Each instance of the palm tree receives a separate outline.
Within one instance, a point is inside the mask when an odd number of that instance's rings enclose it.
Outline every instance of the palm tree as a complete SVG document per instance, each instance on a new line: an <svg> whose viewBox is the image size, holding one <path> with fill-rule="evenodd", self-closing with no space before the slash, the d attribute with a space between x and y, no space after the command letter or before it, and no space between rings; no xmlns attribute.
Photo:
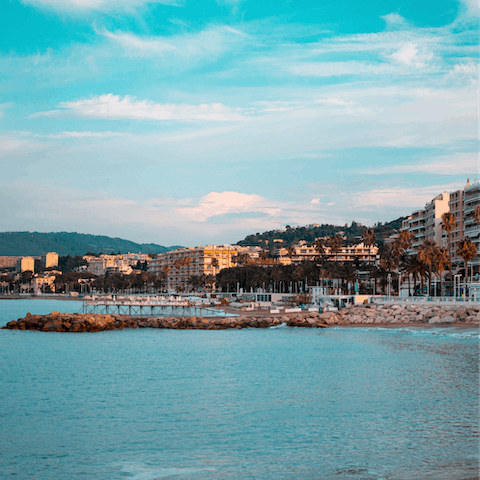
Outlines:
<svg viewBox="0 0 480 480"><path fill-rule="evenodd" d="M442 290L442 274L449 262L449 255L448 251L444 248L438 248L435 260L435 270L439 273L440 277L440 290Z"/></svg>
<svg viewBox="0 0 480 480"><path fill-rule="evenodd" d="M365 229L362 233L363 243L366 247L370 247L374 245L376 242L376 238L375 234L374 229Z"/></svg>
<svg viewBox="0 0 480 480"><path fill-rule="evenodd" d="M330 252L335 254L335 261L337 261L337 254L341 249L343 245L343 238L336 234L327 239L327 245L330 249Z"/></svg>
<svg viewBox="0 0 480 480"><path fill-rule="evenodd" d="M218 259L214 257L214 258L211 259L211 265L213 269L214 273L213 275L217 274L216 273L216 269L219 265L219 263Z"/></svg>
<svg viewBox="0 0 480 480"><path fill-rule="evenodd" d="M477 252L477 248L474 242L472 242L468 237L460 241L459 246L457 250L457 254L463 258L465 265L465 277L468 281L468 262L476 256Z"/></svg>
<svg viewBox="0 0 480 480"><path fill-rule="evenodd" d="M431 279L432 269L434 268L438 253L438 248L436 244L433 240L427 239L421 246L418 253L418 257L421 262L428 266L428 294L430 297L431 291Z"/></svg>
<svg viewBox="0 0 480 480"><path fill-rule="evenodd" d="M455 228L457 223L455 215L449 212L442 214L442 229L447 233L448 237L448 246L449 262L450 284L450 294L453 295L452 286L452 265L451 242L451 235Z"/></svg>
<svg viewBox="0 0 480 480"><path fill-rule="evenodd" d="M314 247L316 252L317 252L319 259L323 258L325 254L325 243L324 239L320 238L318 238L315 240Z"/></svg>

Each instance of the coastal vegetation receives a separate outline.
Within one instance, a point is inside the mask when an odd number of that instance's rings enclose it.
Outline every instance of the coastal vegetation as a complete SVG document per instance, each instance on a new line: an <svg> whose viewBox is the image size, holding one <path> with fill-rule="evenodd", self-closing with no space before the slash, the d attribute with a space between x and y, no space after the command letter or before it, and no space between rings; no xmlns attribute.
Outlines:
<svg viewBox="0 0 480 480"><path fill-rule="evenodd" d="M147 244L141 244L119 238L114 238L106 236L83 234L72 232L42 233L38 232L0 232L0 256L39 256L46 252L55 252L62 256L68 256L85 255L86 252L99 253L121 252L122 253L134 252L143 253L163 253L181 247L177 246L167 247L151 243Z"/></svg>

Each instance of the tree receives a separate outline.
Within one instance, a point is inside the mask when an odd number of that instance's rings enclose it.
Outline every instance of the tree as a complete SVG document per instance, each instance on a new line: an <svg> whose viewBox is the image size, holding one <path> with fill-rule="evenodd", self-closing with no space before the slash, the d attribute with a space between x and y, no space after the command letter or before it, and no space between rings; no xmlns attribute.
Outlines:
<svg viewBox="0 0 480 480"><path fill-rule="evenodd" d="M374 246L376 242L376 237L374 229L365 229L362 233L362 237L364 246L369 247ZM371 263L371 259L369 254L369 259L368 259Z"/></svg>
<svg viewBox="0 0 480 480"><path fill-rule="evenodd" d="M319 238L315 240L314 245L315 251L317 252L319 259L320 260L324 258L326 252L325 249L325 240L321 238Z"/></svg>
<svg viewBox="0 0 480 480"><path fill-rule="evenodd" d="M335 234L334 236L328 237L326 243L329 248L330 248L330 252L334 254L335 256L335 261L337 261L337 254L341 249L344 243L342 237L338 236L340 235Z"/></svg>
<svg viewBox="0 0 480 480"><path fill-rule="evenodd" d="M442 229L447 233L448 237L448 248L449 262L450 284L450 294L453 295L452 286L452 263L451 240L451 234L455 230L457 222L455 215L449 212L442 214Z"/></svg>
<svg viewBox="0 0 480 480"><path fill-rule="evenodd" d="M435 242L432 240L427 239L421 246L417 255L418 255L419 260L428 266L428 295L432 294L431 293L431 278L432 270L435 266L438 255L438 248Z"/></svg>
<svg viewBox="0 0 480 480"><path fill-rule="evenodd" d="M219 263L218 259L214 257L214 258L211 259L211 265L213 269L214 273L213 275L215 276L216 274L216 269L219 265Z"/></svg>
<svg viewBox="0 0 480 480"><path fill-rule="evenodd" d="M469 238L465 238L459 242L459 246L457 250L457 254L463 258L465 265L465 278L468 279L468 262L476 256L477 252L477 248L474 242L472 242Z"/></svg>

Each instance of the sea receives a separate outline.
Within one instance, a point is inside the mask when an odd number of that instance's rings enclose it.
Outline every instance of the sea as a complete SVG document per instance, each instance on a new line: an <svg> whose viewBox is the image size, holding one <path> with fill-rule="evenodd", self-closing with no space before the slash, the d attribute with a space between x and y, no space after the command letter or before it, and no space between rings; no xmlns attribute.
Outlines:
<svg viewBox="0 0 480 480"><path fill-rule="evenodd" d="M362 328L344 327L317 329L281 328L208 331L140 329L91 333L58 333L0 330L0 478L28 480L134 479L139 480L269 479L302 480L461 480L479 477L479 330L474 328ZM80 312L81 301L42 300L0 300L0 326L30 313Z"/></svg>

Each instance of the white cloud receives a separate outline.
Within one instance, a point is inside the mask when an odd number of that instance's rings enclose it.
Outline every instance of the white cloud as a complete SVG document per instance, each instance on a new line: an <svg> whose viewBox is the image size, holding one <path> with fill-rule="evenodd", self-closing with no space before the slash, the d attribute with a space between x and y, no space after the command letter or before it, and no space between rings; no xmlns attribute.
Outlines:
<svg viewBox="0 0 480 480"><path fill-rule="evenodd" d="M143 57L157 58L164 61L170 58L175 59L177 63L180 59L194 63L207 62L213 62L221 55L231 50L232 46L247 41L244 39L251 37L237 29L227 26L214 25L197 32L165 36L139 36L128 32L118 31L113 32L103 29L97 31L98 34L102 35L121 47L126 54L134 58Z"/></svg>
<svg viewBox="0 0 480 480"><path fill-rule="evenodd" d="M67 115L82 118L111 119L128 119L165 121L170 120L192 121L197 120L220 121L234 121L243 120L247 117L242 116L240 109L234 109L218 103L196 105L180 104L160 104L145 100L138 100L127 95L123 98L117 95L107 94L88 99L58 103L59 109L35 114L31 118L43 116L52 117Z"/></svg>
<svg viewBox="0 0 480 480"><path fill-rule="evenodd" d="M185 216L194 221L203 222L212 217L232 213L255 212L260 212L270 215L274 215L280 211L278 207L268 205L266 199L256 194L247 194L231 191L225 191L223 192L212 192L203 197L196 207L177 208L176 212L180 215Z"/></svg>
<svg viewBox="0 0 480 480"><path fill-rule="evenodd" d="M316 198L312 199L310 203L313 204L320 204L320 198Z"/></svg>
<svg viewBox="0 0 480 480"><path fill-rule="evenodd" d="M23 3L35 6L36 7L53 9L63 12L69 12L67 11L82 13L93 11L101 11L105 12L112 11L132 11L140 7L144 7L145 5L157 3L169 5L180 5L182 0L96 0L21 0Z"/></svg>
<svg viewBox="0 0 480 480"><path fill-rule="evenodd" d="M105 132L79 131L64 131L58 134L40 135L38 134L34 137L41 137L57 139L80 138L78 139L87 138L102 138L119 137L123 137L129 135L129 133L121 132L113 132L109 131Z"/></svg>

